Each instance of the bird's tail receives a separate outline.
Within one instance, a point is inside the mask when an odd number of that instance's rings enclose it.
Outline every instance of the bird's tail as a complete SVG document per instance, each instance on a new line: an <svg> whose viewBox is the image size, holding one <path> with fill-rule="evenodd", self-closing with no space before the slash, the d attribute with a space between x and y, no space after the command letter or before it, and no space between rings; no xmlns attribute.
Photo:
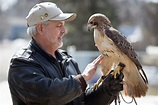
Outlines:
<svg viewBox="0 0 158 105"><path fill-rule="evenodd" d="M138 97L145 96L147 92L148 88L147 82L148 83L147 77L144 71L142 70L134 70L133 72L131 68L130 72L131 70L130 74L126 74L125 81L124 89L125 95L127 95L131 97ZM142 71L142 73L138 72L141 71ZM126 73L125 71L124 73Z"/></svg>

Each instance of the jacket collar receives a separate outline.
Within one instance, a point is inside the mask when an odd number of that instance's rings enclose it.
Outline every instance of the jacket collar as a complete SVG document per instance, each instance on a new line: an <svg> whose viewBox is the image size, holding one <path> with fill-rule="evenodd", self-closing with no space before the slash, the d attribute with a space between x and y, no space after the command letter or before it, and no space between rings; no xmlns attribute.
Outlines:
<svg viewBox="0 0 158 105"><path fill-rule="evenodd" d="M30 47L34 49L34 51L39 53L43 56L50 59L55 59L53 56L48 53L43 49L41 49L43 48L39 46L41 45L38 45L36 41L32 38L31 42L30 43ZM55 52L56 58L58 59L62 59L62 56L58 50L56 51Z"/></svg>

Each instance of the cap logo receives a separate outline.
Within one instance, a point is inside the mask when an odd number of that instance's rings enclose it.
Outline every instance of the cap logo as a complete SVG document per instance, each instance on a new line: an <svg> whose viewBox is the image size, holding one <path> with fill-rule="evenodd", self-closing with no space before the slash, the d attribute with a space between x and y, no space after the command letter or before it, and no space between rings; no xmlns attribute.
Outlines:
<svg viewBox="0 0 158 105"><path fill-rule="evenodd" d="M48 13L44 13L46 14L40 16L40 19L43 20L46 18L44 17L48 17Z"/></svg>

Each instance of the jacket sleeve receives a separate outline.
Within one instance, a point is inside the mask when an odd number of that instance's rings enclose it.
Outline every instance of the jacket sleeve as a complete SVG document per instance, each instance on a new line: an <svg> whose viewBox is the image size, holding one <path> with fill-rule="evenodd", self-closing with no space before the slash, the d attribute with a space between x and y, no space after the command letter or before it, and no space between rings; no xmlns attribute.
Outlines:
<svg viewBox="0 0 158 105"><path fill-rule="evenodd" d="M8 78L9 86L10 84L11 93L19 97L24 102L28 104L32 104L49 105L60 105L65 104L73 100L78 97L82 94L84 89L83 88L81 84L83 84L82 77L78 76L80 75L75 76L71 75L68 77L63 77L62 79L56 78L52 79L46 76L45 74L46 74L42 69L42 67L34 62L17 59L13 59L15 60L12 60L9 72Z"/></svg>

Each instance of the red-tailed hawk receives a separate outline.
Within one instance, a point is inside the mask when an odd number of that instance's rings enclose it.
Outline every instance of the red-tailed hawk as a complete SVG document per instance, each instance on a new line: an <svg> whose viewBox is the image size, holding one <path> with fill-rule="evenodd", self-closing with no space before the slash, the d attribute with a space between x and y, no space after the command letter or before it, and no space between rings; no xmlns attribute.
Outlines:
<svg viewBox="0 0 158 105"><path fill-rule="evenodd" d="M101 64L102 70L103 75L105 76L109 73L111 69L114 65L118 65L121 62L126 65L124 69L123 68L124 80L127 85L126 87L124 84L124 89L125 95L127 95L131 97L138 97L145 96L148 89L148 82L147 77L140 63L137 55L131 44L127 41L126 37L122 35L119 31L112 27L112 25L110 21L105 15L98 13L97 14L93 14L89 19L87 25L88 29L94 29L94 40L96 45L98 49L104 56L104 58Z"/></svg>

